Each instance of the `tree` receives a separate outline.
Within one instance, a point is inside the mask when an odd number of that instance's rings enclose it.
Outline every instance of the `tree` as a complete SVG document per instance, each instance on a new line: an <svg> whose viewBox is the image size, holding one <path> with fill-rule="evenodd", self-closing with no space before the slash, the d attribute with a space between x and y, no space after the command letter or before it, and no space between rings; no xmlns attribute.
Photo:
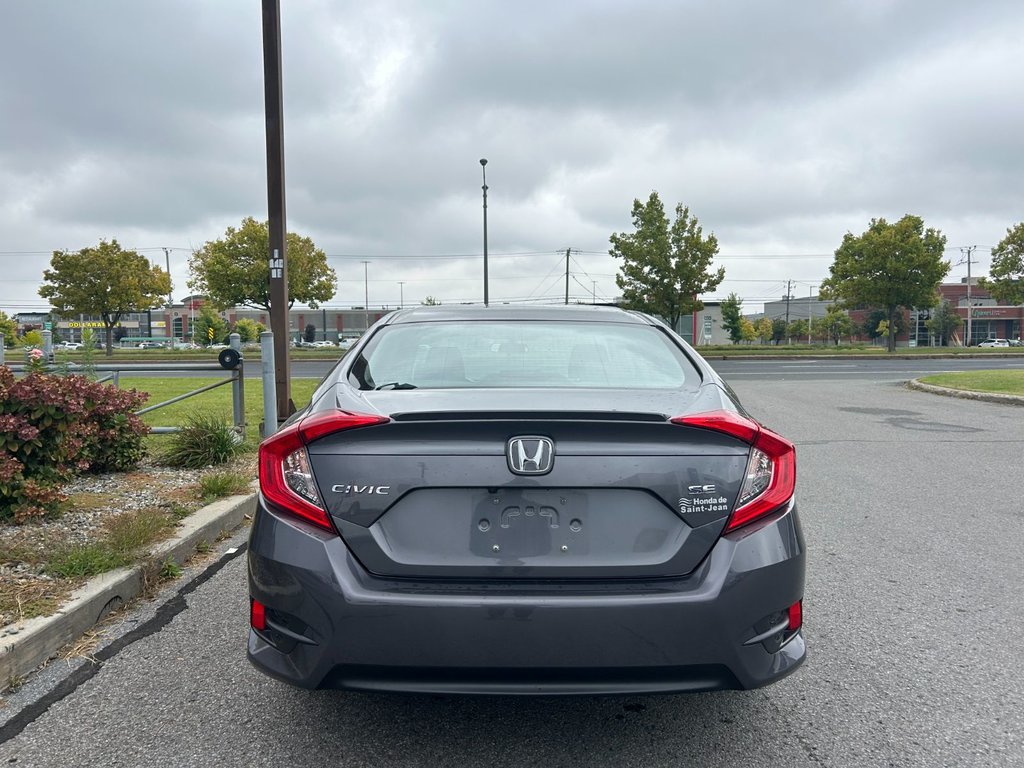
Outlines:
<svg viewBox="0 0 1024 768"><path fill-rule="evenodd" d="M28 347L33 347L42 348L44 342L40 331L34 329L26 332L18 341L19 346Z"/></svg>
<svg viewBox="0 0 1024 768"><path fill-rule="evenodd" d="M235 322L234 332L239 334L240 340L243 343L259 341L260 334L266 331L266 327L261 323L250 318L241 318Z"/></svg>
<svg viewBox="0 0 1024 768"><path fill-rule="evenodd" d="M836 305L830 305L821 319L814 324L820 328L824 340L830 339L838 346L843 336L851 336L854 331L854 325L848 313Z"/></svg>
<svg viewBox="0 0 1024 768"><path fill-rule="evenodd" d="M741 314L742 300L734 293L730 293L728 297L721 302L720 308L722 316L722 327L728 334L733 344L738 343L742 338L742 319Z"/></svg>
<svg viewBox="0 0 1024 768"><path fill-rule="evenodd" d="M439 306L443 303L432 295L428 295L421 303L422 305L431 306Z"/></svg>
<svg viewBox="0 0 1024 768"><path fill-rule="evenodd" d="M14 319L9 317L6 313L0 311L0 337L0 342L5 346L14 346L16 342L17 332L17 324Z"/></svg>
<svg viewBox="0 0 1024 768"><path fill-rule="evenodd" d="M225 343L229 332L227 323L221 315L217 313L211 305L203 304L200 308L194 322L193 331L193 337L197 344L210 345L216 343Z"/></svg>
<svg viewBox="0 0 1024 768"><path fill-rule="evenodd" d="M623 261L615 281L623 293L623 305L661 317L676 329L680 316L702 310L703 304L697 296L714 290L724 279L724 267L712 273L711 263L718 250L718 241L712 233L705 238L696 218L691 216L688 208L677 204L675 221L670 225L657 192L652 192L646 204L635 198L632 210L634 233L611 234L609 254Z"/></svg>
<svg viewBox="0 0 1024 768"><path fill-rule="evenodd" d="M871 340L886 334L879 330L883 322L886 323L885 327L887 332L889 325L885 310L879 309L874 309L868 315L862 324L861 329ZM898 313L895 317L895 333L901 333L906 330L906 324L902 313Z"/></svg>
<svg viewBox="0 0 1024 768"><path fill-rule="evenodd" d="M896 318L902 309L933 307L937 300L937 287L951 267L943 258L946 239L939 231L931 228L925 229L922 218L908 214L892 225L881 219L873 219L865 232L858 237L847 232L835 254L829 277L822 283L822 297L839 299L847 306L867 305L883 308L888 322L888 351L895 351Z"/></svg>
<svg viewBox="0 0 1024 768"><path fill-rule="evenodd" d="M768 344L771 340L773 332L773 323L771 319L767 317L762 317L755 325L757 335L761 340L761 344Z"/></svg>
<svg viewBox="0 0 1024 768"><path fill-rule="evenodd" d="M782 339L786 337L787 324L784 318L776 318L772 320L772 340L775 345L779 345Z"/></svg>
<svg viewBox="0 0 1024 768"><path fill-rule="evenodd" d="M931 313L931 317L925 321L925 325L930 333L936 338L940 346L947 346L953 335L963 327L963 320L949 301L943 298Z"/></svg>
<svg viewBox="0 0 1024 768"><path fill-rule="evenodd" d="M799 342L808 336L808 319L799 318L791 321L786 327L786 334L790 340L795 339Z"/></svg>
<svg viewBox="0 0 1024 768"><path fill-rule="evenodd" d="M1007 230L1007 234L992 251L992 258L988 277L979 281L1000 303L1015 305L1024 304L1024 221Z"/></svg>
<svg viewBox="0 0 1024 768"><path fill-rule="evenodd" d="M753 322L747 318L741 318L740 323L741 339L744 341L749 343L754 341L757 337L757 333Z"/></svg>
<svg viewBox="0 0 1024 768"><path fill-rule="evenodd" d="M304 329L303 338L305 342L310 343L314 342L316 339L316 326L311 323L307 323Z"/></svg>
<svg viewBox="0 0 1024 768"><path fill-rule="evenodd" d="M228 227L222 239L208 242L193 254L189 262L194 278L188 282L191 289L207 295L214 306L221 310L238 305L270 310L269 236L267 223L247 216L238 228ZM328 266L325 253L314 245L312 239L289 232L286 239L288 280L289 308L297 301L315 308L334 295L337 277L335 271Z"/></svg>
<svg viewBox="0 0 1024 768"><path fill-rule="evenodd" d="M39 295L48 300L59 315L89 314L100 316L106 331L106 355L112 355L113 329L125 313L145 311L162 305L171 288L170 276L158 266L151 265L147 258L131 250L124 250L114 238L111 242L101 241L98 246L85 248L76 252L54 252L51 261L51 269L43 270L44 284L39 290Z"/></svg>

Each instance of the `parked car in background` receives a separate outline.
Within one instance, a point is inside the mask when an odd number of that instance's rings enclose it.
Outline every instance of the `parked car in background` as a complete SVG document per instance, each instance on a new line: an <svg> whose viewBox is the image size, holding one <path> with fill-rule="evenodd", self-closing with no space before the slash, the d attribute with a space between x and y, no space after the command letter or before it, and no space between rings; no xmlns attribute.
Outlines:
<svg viewBox="0 0 1024 768"><path fill-rule="evenodd" d="M630 694L757 688L794 672L806 657L802 632L805 548L795 502L796 464L794 444L754 420L704 359L660 320L611 307L486 307L423 307L392 312L322 382L311 402L259 449L259 496L248 549L250 627L247 656L260 671L300 687L429 693L516 694Z"/></svg>
<svg viewBox="0 0 1024 768"><path fill-rule="evenodd" d="M988 339L985 341L978 344L979 347L985 348L1008 347L1011 345L1007 339L993 338L995 339Z"/></svg>

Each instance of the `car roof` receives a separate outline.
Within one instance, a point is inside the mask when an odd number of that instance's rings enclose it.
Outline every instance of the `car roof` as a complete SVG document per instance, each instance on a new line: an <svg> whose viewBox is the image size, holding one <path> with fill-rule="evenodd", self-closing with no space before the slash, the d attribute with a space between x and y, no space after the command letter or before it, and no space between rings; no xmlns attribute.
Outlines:
<svg viewBox="0 0 1024 768"><path fill-rule="evenodd" d="M534 321L564 321L626 323L652 325L652 319L640 313L625 310L612 306L588 305L559 305L529 306L500 304L487 306L481 305L452 305L424 306L396 311L386 317L385 324L395 324L452 321L505 321L509 320Z"/></svg>

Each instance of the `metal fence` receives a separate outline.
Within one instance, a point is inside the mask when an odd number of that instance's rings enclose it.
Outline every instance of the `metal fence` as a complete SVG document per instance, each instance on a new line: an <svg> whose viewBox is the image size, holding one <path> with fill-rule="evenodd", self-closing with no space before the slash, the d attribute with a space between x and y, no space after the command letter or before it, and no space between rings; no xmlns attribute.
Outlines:
<svg viewBox="0 0 1024 768"><path fill-rule="evenodd" d="M99 373L98 381L108 381L119 387L121 373L172 374L218 372L227 376L223 379L213 382L167 400L136 411L136 415L143 415L220 387L230 385L232 390L233 427L243 439L246 430L244 399L244 361L241 355L240 336L231 333L229 347L221 352L218 364L185 362L144 364L95 364L87 367L73 364L54 364L51 332L43 331L44 342L42 350L46 361L45 369L48 373L61 374ZM29 366L22 363L5 363L3 345L0 343L0 364L6 364L15 374L24 373ZM150 428L150 432L156 434L168 434L180 432L181 426L155 426Z"/></svg>

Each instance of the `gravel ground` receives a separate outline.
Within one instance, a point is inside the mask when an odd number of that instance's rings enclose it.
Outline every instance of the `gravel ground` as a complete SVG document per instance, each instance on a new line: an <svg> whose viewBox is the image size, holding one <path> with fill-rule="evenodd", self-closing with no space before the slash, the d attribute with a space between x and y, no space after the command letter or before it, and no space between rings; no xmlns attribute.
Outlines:
<svg viewBox="0 0 1024 768"><path fill-rule="evenodd" d="M58 518L20 525L0 525L0 636L13 622L36 615L52 612L82 580L55 577L46 573L47 555L57 549L85 545L99 540L105 534L105 523L123 513L150 510L181 515L200 509L199 484L202 475L212 472L234 471L255 475L255 456L245 456L231 464L201 469L177 469L145 462L131 472L109 473L79 476L62 488L69 497L69 509Z"/></svg>

